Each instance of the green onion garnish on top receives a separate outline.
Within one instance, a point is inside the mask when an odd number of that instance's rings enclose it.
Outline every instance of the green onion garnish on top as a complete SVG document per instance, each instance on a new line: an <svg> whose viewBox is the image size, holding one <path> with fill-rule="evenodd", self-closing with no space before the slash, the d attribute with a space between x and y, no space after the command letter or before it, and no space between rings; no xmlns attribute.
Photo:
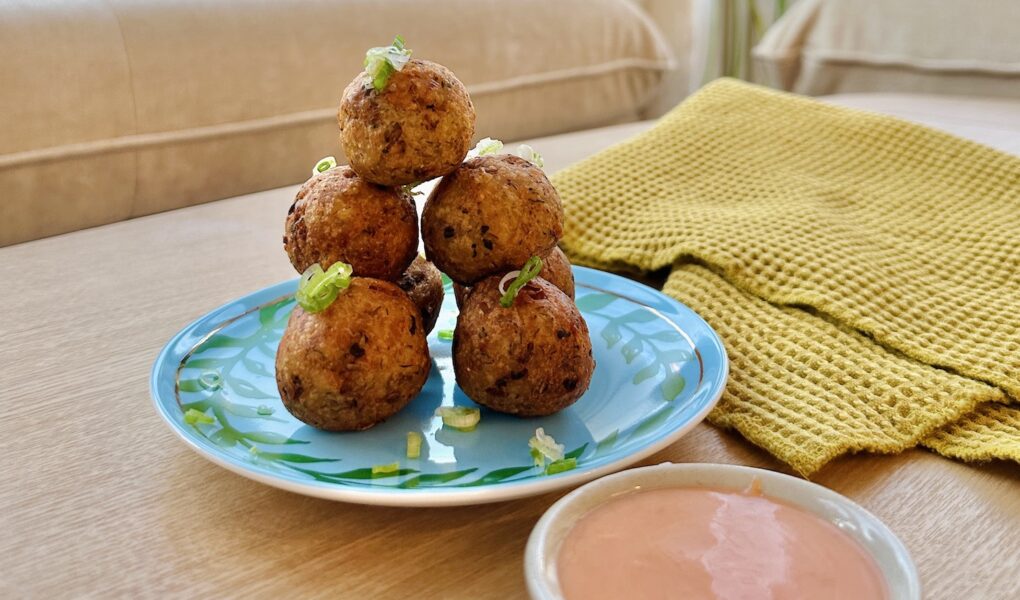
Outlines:
<svg viewBox="0 0 1020 600"><path fill-rule="evenodd" d="M503 150L504 144L501 140L486 137L480 140L472 150L468 153L468 157L491 155L499 154Z"/></svg>
<svg viewBox="0 0 1020 600"><path fill-rule="evenodd" d="M517 149L517 156L526 160L527 160L539 168L544 168L544 160L541 154L536 151L528 144L520 144Z"/></svg>
<svg viewBox="0 0 1020 600"><path fill-rule="evenodd" d="M543 264L541 259L537 256L532 256L520 271L513 271L504 276L500 283L499 288L502 295L500 299L500 305L504 308L510 308L513 304L519 292L526 284L537 276L542 269ZM513 280L508 287L504 287L511 279Z"/></svg>
<svg viewBox="0 0 1020 600"><path fill-rule="evenodd" d="M299 282L295 298L298 304L306 311L310 313L316 313L326 309L337 297L344 290L350 285L352 270L351 265L341 262L336 262L325 272L319 264L314 264L304 271Z"/></svg>
<svg viewBox="0 0 1020 600"><path fill-rule="evenodd" d="M507 154L512 152L504 147L504 143L498 139L488 138L482 138L473 149L468 152L467 158L490 155ZM515 155L528 161L540 168L544 168L544 160L541 154L528 144L520 144L514 153Z"/></svg>
<svg viewBox="0 0 1020 600"><path fill-rule="evenodd" d="M314 167L312 173L313 176L331 169L337 166L337 159L333 156L328 156L319 160Z"/></svg>
<svg viewBox="0 0 1020 600"><path fill-rule="evenodd" d="M385 47L375 47L368 50L365 57L364 64L366 72L371 78L371 87L378 91L382 91L393 73L402 70L409 60L411 55L411 50L406 49L403 38L398 35L391 46Z"/></svg>
<svg viewBox="0 0 1020 600"><path fill-rule="evenodd" d="M404 195L412 197L420 195L423 195L423 192L415 189L416 186L421 184L410 183L400 186L400 190Z"/></svg>

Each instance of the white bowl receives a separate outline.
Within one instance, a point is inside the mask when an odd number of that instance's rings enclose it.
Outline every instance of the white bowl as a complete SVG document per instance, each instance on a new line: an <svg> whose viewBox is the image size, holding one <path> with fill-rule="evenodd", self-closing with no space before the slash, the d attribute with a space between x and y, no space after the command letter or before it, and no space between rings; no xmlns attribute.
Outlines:
<svg viewBox="0 0 1020 600"><path fill-rule="evenodd" d="M876 517L849 499L828 489L801 479L762 469L732 465L663 463L659 465L626 470L588 483L565 496L548 509L532 531L525 551L525 574L529 593L534 600L561 600L562 596L557 578L555 563L560 544L580 517L619 493L635 490L686 487L709 487L739 490L747 489L756 478L766 496L789 503L819 516L835 525L859 542L876 561L887 585L891 600L921 600L921 586L917 572L908 551L894 533Z"/></svg>

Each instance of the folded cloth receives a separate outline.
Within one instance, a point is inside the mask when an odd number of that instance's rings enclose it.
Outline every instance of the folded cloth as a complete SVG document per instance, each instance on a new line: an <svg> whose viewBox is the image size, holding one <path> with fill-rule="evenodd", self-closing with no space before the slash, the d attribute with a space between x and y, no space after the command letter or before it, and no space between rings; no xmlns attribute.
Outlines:
<svg viewBox="0 0 1020 600"><path fill-rule="evenodd" d="M720 333L732 360L731 383L710 421L735 430L808 476L834 457L849 451L895 452L919 444L951 457L967 460L1020 459L1020 212L1020 159L974 143L890 117L847 109L730 80L717 80L684 102L649 131L558 173L553 179L568 214L563 247L576 263L618 270L649 272L672 267L664 291L693 307Z"/></svg>

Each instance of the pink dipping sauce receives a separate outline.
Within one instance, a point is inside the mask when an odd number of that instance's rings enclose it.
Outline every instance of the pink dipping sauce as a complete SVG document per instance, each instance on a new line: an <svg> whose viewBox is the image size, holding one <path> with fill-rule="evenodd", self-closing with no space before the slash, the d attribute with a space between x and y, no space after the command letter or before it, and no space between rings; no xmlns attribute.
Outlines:
<svg viewBox="0 0 1020 600"><path fill-rule="evenodd" d="M830 523L806 511L758 494L699 488L672 488L624 493L580 518L564 540L557 557L557 574L564 597L569 600L668 598L738 600L827 599L867 600L888 598L885 582L876 563L859 543Z"/></svg>

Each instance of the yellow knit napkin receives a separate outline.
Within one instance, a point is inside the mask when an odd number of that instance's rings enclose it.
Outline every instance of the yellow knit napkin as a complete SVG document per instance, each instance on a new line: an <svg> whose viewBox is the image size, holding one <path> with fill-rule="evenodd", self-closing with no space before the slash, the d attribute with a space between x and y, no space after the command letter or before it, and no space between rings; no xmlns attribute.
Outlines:
<svg viewBox="0 0 1020 600"><path fill-rule="evenodd" d="M947 456L969 460L1020 457L1020 409L1004 404L1020 396L1020 159L936 131L888 117L846 109L729 80L707 86L661 120L652 130L558 173L553 180L567 208L567 234L562 244L575 262L607 268L647 272L674 267L664 290L701 313L723 338L733 363L731 382L711 421L738 431L806 475L846 451L894 452L921 443Z"/></svg>

